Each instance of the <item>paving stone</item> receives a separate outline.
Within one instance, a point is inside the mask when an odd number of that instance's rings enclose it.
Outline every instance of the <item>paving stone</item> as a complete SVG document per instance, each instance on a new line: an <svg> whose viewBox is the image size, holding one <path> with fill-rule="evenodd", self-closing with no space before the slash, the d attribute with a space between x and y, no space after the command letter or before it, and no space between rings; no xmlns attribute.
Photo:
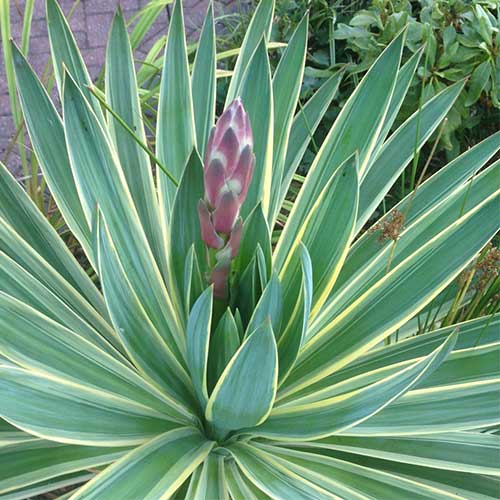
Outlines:
<svg viewBox="0 0 500 500"><path fill-rule="evenodd" d="M107 12L114 12L120 2L116 0L81 0L87 14L99 14ZM139 6L139 1L135 0L135 2L129 2L129 9L137 9Z"/></svg>
<svg viewBox="0 0 500 500"><path fill-rule="evenodd" d="M72 31L85 31L86 27L85 12L81 6L74 11L69 19L69 23Z"/></svg>
<svg viewBox="0 0 500 500"><path fill-rule="evenodd" d="M88 47L92 48L103 47L108 39L109 31L113 16L113 12L111 11L106 13L96 14L88 14L87 10L86 20Z"/></svg>
<svg viewBox="0 0 500 500"><path fill-rule="evenodd" d="M120 4L123 11L132 10L137 11L139 5L140 8L140 4L136 1L138 0L121 0Z"/></svg>
<svg viewBox="0 0 500 500"><path fill-rule="evenodd" d="M49 41L47 37L35 37L30 40L30 44L29 55L33 56L37 56L41 54L49 55L50 48ZM37 59L37 57L28 57L30 60Z"/></svg>
<svg viewBox="0 0 500 500"><path fill-rule="evenodd" d="M30 57L29 60L32 67L35 72L39 78L43 78L45 74L47 66L49 59L49 53L44 53L39 56L35 57Z"/></svg>
<svg viewBox="0 0 500 500"><path fill-rule="evenodd" d="M0 95L0 115L2 115L6 116L10 118L10 98L8 94L9 93L5 93ZM0 136L4 136L4 130L0 129Z"/></svg>
<svg viewBox="0 0 500 500"><path fill-rule="evenodd" d="M33 15L33 19L37 19L45 17L46 9L45 4L47 3L43 0L35 0L34 4ZM23 1L19 3L21 4L22 2L24 9L25 1Z"/></svg>
<svg viewBox="0 0 500 500"><path fill-rule="evenodd" d="M6 77L4 73L3 73L1 78L0 79L0 95L7 95L8 91L8 86ZM6 114L10 114L10 109L8 108L1 108L0 111L0 115Z"/></svg>
<svg viewBox="0 0 500 500"><path fill-rule="evenodd" d="M80 0L78 6L73 10L69 23L79 46L92 78L96 78L104 61L107 38L113 14L119 2L124 11L126 18L130 19L139 9L147 5L150 0ZM43 74L50 54L45 15L45 0L35 0L32 23L29 55L28 59L39 76ZM10 104L2 57L0 57L0 159L3 159L10 140L16 132L10 114ZM186 33L190 40L196 40L199 36L209 0L184 0L184 13ZM146 54L157 39L167 33L169 16L172 6L168 6L160 15L138 49L137 54L139 58ZM26 0L9 0L11 8L11 35L19 45L22 29L22 22ZM240 0L216 0L215 9L216 15L237 10ZM20 172L19 153L16 148L9 157L8 166L17 176ZM63 11L67 17L76 0L58 0ZM51 93L57 108L60 109L56 88ZM247 4L250 0L242 0Z"/></svg>
<svg viewBox="0 0 500 500"><path fill-rule="evenodd" d="M88 66L97 66L101 65L104 59L105 55L105 51L106 49L104 45L99 47L84 49L82 49L82 55Z"/></svg>

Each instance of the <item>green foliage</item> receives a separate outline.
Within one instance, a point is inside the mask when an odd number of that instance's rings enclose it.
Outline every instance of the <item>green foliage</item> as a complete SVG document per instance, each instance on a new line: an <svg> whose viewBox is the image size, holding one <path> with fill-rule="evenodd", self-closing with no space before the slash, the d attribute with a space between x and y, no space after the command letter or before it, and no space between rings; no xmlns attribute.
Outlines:
<svg viewBox="0 0 500 500"><path fill-rule="evenodd" d="M340 63L348 64L351 77L342 89L342 96L349 96L361 75L368 69L384 48L399 32L403 27L408 26L406 44L410 55L425 46L425 51L402 108L398 123L418 109L420 102L424 103L452 83L468 78L463 92L454 105L441 135L439 149L444 149L448 159L454 158L462 151L494 132L500 119L500 103L499 88L500 56L498 47L500 42L498 2L485 0L440 0L436 1L424 0L374 0L363 5L344 7L343 1L328 8L320 2L292 4L285 2L279 2L277 30L287 32L298 23L297 16L307 8L311 8L311 29L309 66L306 70L304 96L313 90Z"/></svg>
<svg viewBox="0 0 500 500"><path fill-rule="evenodd" d="M228 103L236 96L234 124L248 113L256 152L255 177L242 211L244 219L239 250L228 260L227 294L215 296L197 212L199 198L210 184L201 158L204 147L226 162L224 175L229 175L229 156L240 152L238 140L211 151L206 134L213 127L217 77L212 10L209 6L202 45L191 68L186 45L180 0L176 3L166 43L156 127L156 153L149 151L131 43L120 9L115 15L108 45L104 95L89 85L86 69L56 0L48 0L50 38L62 108L61 116L21 52L12 45L21 110L47 180L67 224L79 240L98 280L92 281L47 220L2 164L0 168L0 496L25 498L66 486L74 499L116 499L379 498L495 498L498 491L498 368L500 315L496 309L498 254L487 245L499 229L498 213L500 161L487 166L500 147L498 131L421 183L368 231L362 230L403 170L434 133L461 93L462 83L445 88L390 135L419 58L401 64L406 32L397 35L371 66L346 103L317 152L306 179L294 174L339 85L342 73L332 76L304 106L297 105L307 44L306 19L297 27L274 72L270 60L269 32L274 9L273 0L262 0L248 29L230 82ZM450 317L434 312L436 302L465 270L464 282L488 289L479 301L465 290ZM418 319L431 315L437 329L427 334ZM394 334L407 339L386 345ZM472 308L484 315L469 321Z"/></svg>
<svg viewBox="0 0 500 500"><path fill-rule="evenodd" d="M498 75L500 71L500 56L498 49L500 40L498 6L496 2L478 0L470 1L458 0L409 2L405 0L398 2L374 1L371 8L357 12L347 25L339 24L333 33L336 40L346 40L346 48L352 52L357 63L356 72L362 71L370 66L382 49L397 33L403 26L408 25L407 46L413 53L425 44L425 52L417 73L422 83L417 81L412 85L406 101L405 113L413 112L421 96L424 103L452 82L468 78L464 91L453 107L441 138L441 146L452 153L447 157L458 156L462 144L473 143L495 130L493 123L500 119L500 101ZM484 128L483 135L476 137L474 130Z"/></svg>

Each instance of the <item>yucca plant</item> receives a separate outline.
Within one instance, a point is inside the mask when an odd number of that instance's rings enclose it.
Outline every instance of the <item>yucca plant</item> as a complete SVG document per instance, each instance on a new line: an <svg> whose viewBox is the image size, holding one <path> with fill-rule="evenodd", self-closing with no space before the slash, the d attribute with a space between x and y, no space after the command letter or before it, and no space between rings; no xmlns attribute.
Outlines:
<svg viewBox="0 0 500 500"><path fill-rule="evenodd" d="M62 497L135 500L167 498L252 499L395 498L495 498L498 492L498 313L387 345L382 341L406 326L474 260L498 229L498 162L483 169L499 147L500 133L475 146L420 185L385 218L364 234L362 228L412 157L441 122L461 91L462 82L445 89L388 137L389 132L418 63L419 52L400 68L404 31L381 54L344 107L318 153L274 246L270 235L308 142L338 87L341 74L335 75L296 113L306 49L307 17L301 22L286 48L274 75L269 72L267 45L274 7L272 0L261 1L251 22L228 88L227 108L215 126L216 62L212 6L209 10L191 75L187 58L181 2L175 4L168 35L159 104L155 154L149 150L142 123L131 49L122 15L117 11L111 30L106 61L105 102L94 90L73 38L55 0L47 0L47 14L53 61L62 107L61 117L19 50L13 47L20 102L33 147L57 204L99 278L96 286L5 167L0 170L0 411L0 488L1 498L23 498L62 487L79 486Z"/></svg>

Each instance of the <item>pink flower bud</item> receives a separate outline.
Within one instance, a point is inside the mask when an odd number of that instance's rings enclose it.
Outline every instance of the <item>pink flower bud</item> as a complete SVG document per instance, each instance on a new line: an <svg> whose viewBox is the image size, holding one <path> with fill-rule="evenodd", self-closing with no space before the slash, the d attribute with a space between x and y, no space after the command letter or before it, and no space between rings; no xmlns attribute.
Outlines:
<svg viewBox="0 0 500 500"><path fill-rule="evenodd" d="M230 190L226 190L220 195L217 201L215 209L213 213L213 221L216 232L227 234L229 234L231 231L238 215L240 206L238 196Z"/></svg>
<svg viewBox="0 0 500 500"><path fill-rule="evenodd" d="M212 248L219 249L223 247L224 241L216 232L212 222L210 212L209 214L208 208L203 200L198 201L198 211L199 219L201 230L203 240L207 246L207 247Z"/></svg>
<svg viewBox="0 0 500 500"><path fill-rule="evenodd" d="M246 197L253 173L254 164L255 158L250 146L246 146L241 153L236 168L233 173L230 180L230 184L238 187L238 195L241 205Z"/></svg>
<svg viewBox="0 0 500 500"><path fill-rule="evenodd" d="M241 239L242 231L242 219L239 217L233 228L231 235L227 244L231 251L231 258L235 258L238 252Z"/></svg>
<svg viewBox="0 0 500 500"><path fill-rule="evenodd" d="M225 173L228 178L233 173L236 167L240 150L240 143L233 128L230 125L226 130L217 147L217 157L221 158L222 161L225 168Z"/></svg>
<svg viewBox="0 0 500 500"><path fill-rule="evenodd" d="M215 157L207 166L204 171L205 196L212 207L215 207L220 191L224 185L225 181L225 171L222 162Z"/></svg>

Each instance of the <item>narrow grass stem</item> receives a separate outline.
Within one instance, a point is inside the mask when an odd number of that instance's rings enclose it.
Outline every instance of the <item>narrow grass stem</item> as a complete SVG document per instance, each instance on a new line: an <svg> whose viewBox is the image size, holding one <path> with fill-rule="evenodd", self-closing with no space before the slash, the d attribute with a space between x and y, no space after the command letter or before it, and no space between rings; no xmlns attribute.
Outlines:
<svg viewBox="0 0 500 500"><path fill-rule="evenodd" d="M403 221L406 221L407 217L416 194L417 190L423 181L428 168L433 157L438 144L445 126L447 120L446 117L443 121L438 133L438 135L434 143L428 158L420 175L414 190L411 193L409 200L404 209L403 216ZM399 235L393 242L389 255L387 264L386 269L386 273L389 272L397 243L399 240Z"/></svg>
<svg viewBox="0 0 500 500"><path fill-rule="evenodd" d="M421 116L421 112L423 105L423 99L425 88L425 81L427 72L428 58L428 49L426 52L424 63L424 74L422 80L421 90L419 100L419 106L417 120L417 125L415 141L414 153L411 172L410 181L410 192L414 191L415 185L416 173L418 164L420 157L420 151L418 147L418 143L420 138ZM404 191L403 194L404 197Z"/></svg>
<svg viewBox="0 0 500 500"><path fill-rule="evenodd" d="M169 171L160 161L149 149L146 144L141 141L134 132L126 123L106 102L102 97L95 87L91 86L86 86L89 90L98 100L101 104L117 121L133 138L138 145L146 152L151 159L167 176L170 180L177 188L178 182L175 178Z"/></svg>
<svg viewBox="0 0 500 500"><path fill-rule="evenodd" d="M474 346L475 347L477 347L484 333L489 326L495 315L500 309L500 301L493 309L489 318L487 322L484 326L479 335Z"/></svg>
<svg viewBox="0 0 500 500"><path fill-rule="evenodd" d="M457 293L450 309L441 326L447 326L453 324L459 309L466 294L469 288L475 273L473 269L469 274L466 281L461 288Z"/></svg>

